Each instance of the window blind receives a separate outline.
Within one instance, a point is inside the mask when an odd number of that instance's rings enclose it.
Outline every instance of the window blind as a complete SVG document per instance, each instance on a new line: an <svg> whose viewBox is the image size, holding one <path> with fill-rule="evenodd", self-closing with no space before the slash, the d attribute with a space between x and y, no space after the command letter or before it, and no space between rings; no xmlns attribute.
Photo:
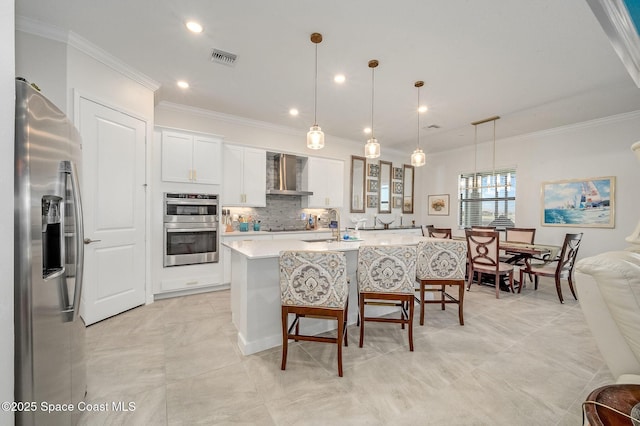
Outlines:
<svg viewBox="0 0 640 426"><path fill-rule="evenodd" d="M458 223L460 227L466 228L474 226L494 226L498 229L502 229L515 226L516 181L516 168L504 168L499 170L468 173L463 173L459 177Z"/></svg>

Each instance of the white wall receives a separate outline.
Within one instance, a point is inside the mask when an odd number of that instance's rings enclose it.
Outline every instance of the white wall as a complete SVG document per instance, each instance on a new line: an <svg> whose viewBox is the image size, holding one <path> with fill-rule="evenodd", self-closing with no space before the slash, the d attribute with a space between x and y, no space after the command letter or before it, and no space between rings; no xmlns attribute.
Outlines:
<svg viewBox="0 0 640 426"><path fill-rule="evenodd" d="M41 89L41 93L63 111L68 112L67 106L66 86L60 83L65 82L67 69L66 56L66 44L61 42L18 31L15 38L16 75L25 78L30 82L36 84Z"/></svg>
<svg viewBox="0 0 640 426"><path fill-rule="evenodd" d="M631 234L640 217L640 193L637 186L640 181L640 168L630 146L640 139L640 111L633 113L606 118L508 139L496 140L496 168L516 166L518 182L516 206L516 225L522 227L537 227L536 242L561 245L565 233L584 232L579 258L610 250L618 250L628 246L624 239ZM615 228L550 227L541 225L541 183L547 181L596 177L602 176L616 176L615 201ZM422 200L425 207L427 194L451 194L451 214L447 216L428 216L424 207L422 213L422 222L457 229L457 176L462 172L474 172L474 148L468 148L429 155L422 179ZM492 170L493 142L478 144L477 171ZM499 135L499 121L496 129Z"/></svg>
<svg viewBox="0 0 640 426"><path fill-rule="evenodd" d="M0 237L3 242L0 246L0 311L0 401L14 401L14 325L13 304L14 298L13 261L14 185L14 119L15 115L14 30L14 2L9 1L0 2L0 57L3 65L0 69L0 180L0 197L3 201L0 210ZM15 420L12 412L0 410L0 425L13 425Z"/></svg>

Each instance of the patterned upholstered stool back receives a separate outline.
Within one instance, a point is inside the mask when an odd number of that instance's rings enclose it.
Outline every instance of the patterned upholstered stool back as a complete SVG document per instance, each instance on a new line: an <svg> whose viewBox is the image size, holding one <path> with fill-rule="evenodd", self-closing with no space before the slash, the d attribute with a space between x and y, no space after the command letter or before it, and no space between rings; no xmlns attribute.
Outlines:
<svg viewBox="0 0 640 426"><path fill-rule="evenodd" d="M413 293L416 273L416 246L398 246L390 245L388 246L363 246L359 248L358 263L358 284L359 292L404 293Z"/></svg>
<svg viewBox="0 0 640 426"><path fill-rule="evenodd" d="M467 257L467 244L464 240L437 239L433 238L419 243L417 250L417 278L421 280L464 280L465 276Z"/></svg>
<svg viewBox="0 0 640 426"><path fill-rule="evenodd" d="M330 251L325 252L313 251L282 251L279 258L280 274L281 304L295 306L307 306L333 308L343 308L348 298L348 289L346 271L346 258L343 253Z"/></svg>

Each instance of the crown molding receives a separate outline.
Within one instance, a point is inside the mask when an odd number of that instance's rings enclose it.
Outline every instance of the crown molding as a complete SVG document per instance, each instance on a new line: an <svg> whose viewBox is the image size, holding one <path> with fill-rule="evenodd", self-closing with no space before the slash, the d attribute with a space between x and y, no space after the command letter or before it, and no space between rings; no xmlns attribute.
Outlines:
<svg viewBox="0 0 640 426"><path fill-rule="evenodd" d="M595 119L577 123L566 125L544 130L529 133L502 139L500 139L506 141L508 140L533 139L545 136L549 136L561 134L573 131L587 129L599 126L630 120L640 120L640 110L628 112L614 115Z"/></svg>
<svg viewBox="0 0 640 426"><path fill-rule="evenodd" d="M189 114L213 119L233 124L269 130L296 136L306 136L306 132L293 128L274 124L266 122L214 111L202 108L179 104L168 101L160 101L155 107L169 111L180 112Z"/></svg>
<svg viewBox="0 0 640 426"><path fill-rule="evenodd" d="M136 70L111 54L75 33L71 31L66 31L58 27L40 22L32 19L20 16L16 16L16 30L66 44L80 51L139 84L146 88L155 92L160 87L159 83L142 73Z"/></svg>

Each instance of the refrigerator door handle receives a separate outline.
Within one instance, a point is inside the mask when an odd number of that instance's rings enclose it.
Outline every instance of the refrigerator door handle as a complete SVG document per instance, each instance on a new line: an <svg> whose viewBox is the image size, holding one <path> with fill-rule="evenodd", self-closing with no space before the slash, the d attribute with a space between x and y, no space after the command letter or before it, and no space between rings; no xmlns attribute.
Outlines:
<svg viewBox="0 0 640 426"><path fill-rule="evenodd" d="M81 198L77 170L75 164L71 161L64 161L65 172L70 175L71 185L71 191L73 200L75 233L76 266L75 287L74 291L73 302L68 311L74 321L78 318L83 284L84 248L84 236L83 215Z"/></svg>

